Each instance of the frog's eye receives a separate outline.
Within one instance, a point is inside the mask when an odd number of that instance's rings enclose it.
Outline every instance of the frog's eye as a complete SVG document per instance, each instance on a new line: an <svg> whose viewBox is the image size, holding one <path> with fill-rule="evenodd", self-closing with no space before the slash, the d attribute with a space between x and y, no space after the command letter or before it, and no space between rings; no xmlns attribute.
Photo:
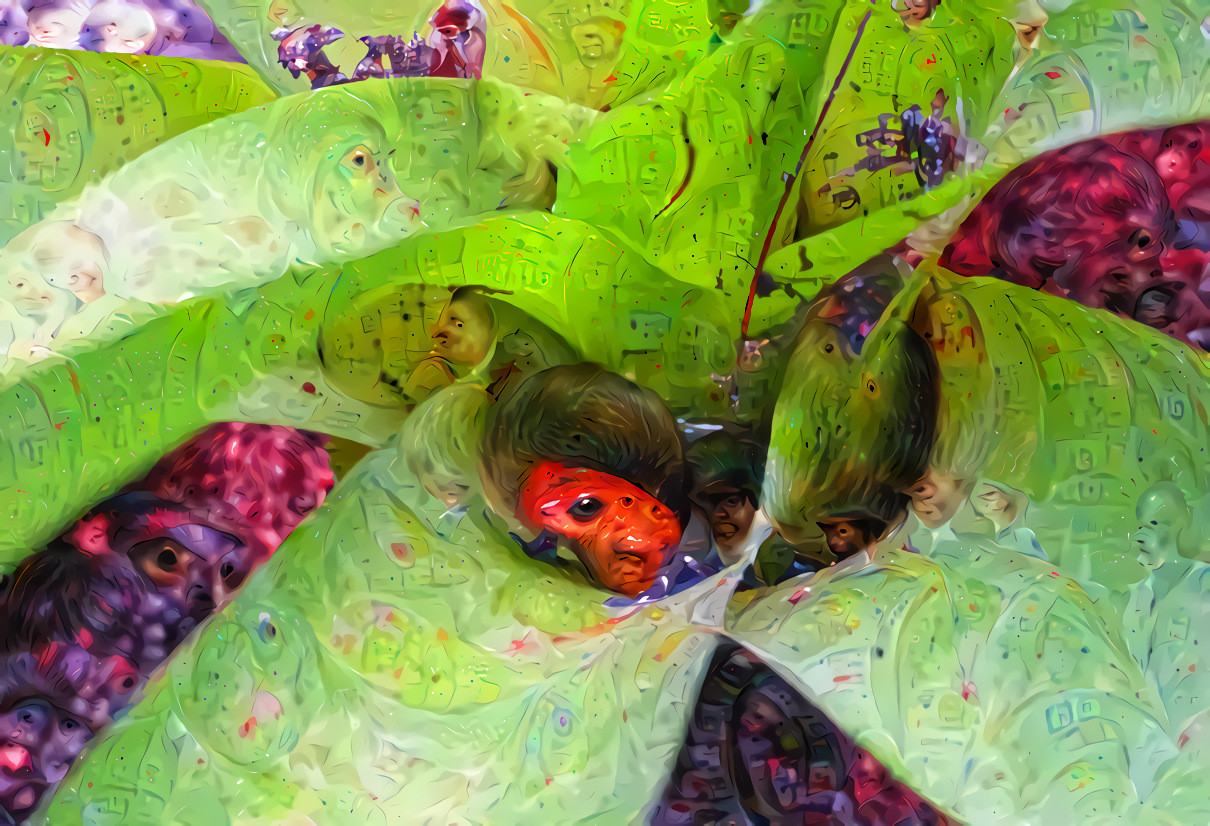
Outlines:
<svg viewBox="0 0 1210 826"><path fill-rule="evenodd" d="M573 517L577 522L585 522L590 521L598 515L604 507L604 503L594 497L586 496L580 498L568 508L567 513Z"/></svg>

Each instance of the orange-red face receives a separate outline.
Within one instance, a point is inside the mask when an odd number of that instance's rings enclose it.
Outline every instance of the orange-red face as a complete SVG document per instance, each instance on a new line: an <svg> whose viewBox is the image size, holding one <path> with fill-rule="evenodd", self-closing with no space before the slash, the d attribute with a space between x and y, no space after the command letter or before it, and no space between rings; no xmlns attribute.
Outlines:
<svg viewBox="0 0 1210 826"><path fill-rule="evenodd" d="M615 476L585 468L571 468L547 460L533 467L520 492L517 516L533 531L547 530L571 540L574 549L594 579L610 590L633 598L651 587L660 570L667 564L681 537L680 523L673 511L639 488Z"/></svg>

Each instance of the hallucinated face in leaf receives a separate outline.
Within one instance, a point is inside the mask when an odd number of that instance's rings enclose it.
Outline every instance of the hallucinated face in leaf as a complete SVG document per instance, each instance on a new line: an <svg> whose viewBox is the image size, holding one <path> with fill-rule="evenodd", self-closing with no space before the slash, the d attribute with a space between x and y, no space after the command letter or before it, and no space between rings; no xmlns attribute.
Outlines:
<svg viewBox="0 0 1210 826"><path fill-rule="evenodd" d="M1147 491L1139 500L1136 511L1139 521L1133 537L1139 548L1139 561L1144 567L1154 570L1171 561L1179 560L1182 548L1192 547L1188 535L1192 520L1191 513L1185 498L1179 488L1171 483L1159 483Z"/></svg>
<svg viewBox="0 0 1210 826"><path fill-rule="evenodd" d="M480 363L487 357L495 336L495 326L491 309L478 293L464 291L454 295L443 308L437 322L429 332L433 342L433 353L454 364L473 365Z"/></svg>
<svg viewBox="0 0 1210 826"><path fill-rule="evenodd" d="M242 725L216 729L206 734L202 745L240 763L271 762L294 748L300 735L326 698L312 689L321 680L316 671L317 642L309 625L294 612L236 612L202 628L196 641L196 660L204 679L183 681L175 696L182 709L208 717L235 712Z"/></svg>
<svg viewBox="0 0 1210 826"><path fill-rule="evenodd" d="M107 253L104 244L99 237L67 221L40 224L13 240L6 251L22 258L31 271L39 274L52 287L71 292L80 300L86 303L94 301L103 295Z"/></svg>
<svg viewBox="0 0 1210 826"><path fill-rule="evenodd" d="M4 277L8 287L7 294L18 312L27 317L36 318L52 306L55 299L54 291L44 278L25 265L6 258L0 265L4 267Z"/></svg>
<svg viewBox="0 0 1210 826"><path fill-rule="evenodd" d="M386 237L402 237L420 228L420 203L414 199L405 197L397 185L388 161L385 136L378 130L367 130L375 134L335 140L324 157L315 183L312 225L316 240L337 254L347 254L372 246L380 246Z"/></svg>
<svg viewBox="0 0 1210 826"><path fill-rule="evenodd" d="M1017 709L1003 710L1025 696L1032 704L1047 688L1078 691L1093 683L1076 681L1068 667L1052 669L1065 683L1037 683L1040 693L1011 692L1020 661L1034 662L1028 640L1006 649L1003 664L984 630L958 610L975 612L974 603L956 598L965 572L947 569L922 555L888 549L886 567L875 563L862 579L836 582L810 595L790 582L785 589L755 596L766 603L724 604L732 594L720 587L712 605L692 603L695 616L681 617L677 611L633 611L629 625L601 621L600 592L571 583L580 602L593 603L582 612L573 604L558 618L558 637L548 627L536 628L521 601L546 604L565 583L519 567L534 562L517 553L517 544L533 551L529 535L557 534L562 551L571 548L594 584L632 597L644 593L674 559L688 509L682 505L689 491L702 493L718 547L735 540L753 519L756 501L744 496L746 485L702 491L686 484L686 449L670 408L683 411L690 392L674 385L664 400L633 382L652 381L642 370L627 371L628 380L589 365L554 369L518 379L494 397L486 433L461 446L469 454L479 447L478 468L492 513L479 509L460 524L461 536L448 538L418 528L400 487L417 493L427 485L447 505L463 499L447 485L459 474L424 479L420 473L404 474L394 451L371 458L364 468L351 475L338 503L296 534L290 551L282 555L268 576L246 588L245 597L199 630L146 704L111 730L120 750L150 743L144 754L165 755L151 783L172 784L171 800L151 801L170 813L187 808L191 800L218 801L241 818L289 823L289 819L341 817L364 803L371 822L412 818L480 820L485 809L506 821L540 808L553 818L635 820L650 796L641 787L660 782L659 772L668 768L668 744L656 740L659 730L680 734L703 669L696 667L722 633L765 652L785 680L825 687L812 695L848 714L852 725L880 754L902 758L894 769L947 806L974 798L978 823L980 811L1017 815L1029 794L1061 812L1060 790L1075 773L1066 768L1067 755L1041 740L998 745L979 735L1002 732L1013 738L1023 729ZM865 549L887 523L916 508L939 523L950 513L948 501L964 502L968 491L929 476L933 436L941 416L934 361L943 342L925 340L889 309L850 324L816 315L794 342L783 390L773 413L770 465L764 499L785 534L821 529L833 555ZM392 85L391 80L360 84L355 93L295 96L273 107L292 125L290 149L266 164L261 153L249 152L251 172L246 167L228 182L269 182L294 239L308 234L320 250L310 262L323 264L339 256L359 257L382 225L392 224L399 234L382 233L390 243L449 208L431 206L427 185L443 176L456 197L472 190L485 179L477 160L463 165L452 142L440 145L426 132L470 118L450 116L445 105L453 94L431 106L434 118L390 108L413 92L424 92L424 86ZM811 42L790 59L751 63L755 76L777 69L785 79L765 112L758 103L723 116L725 132L739 150L732 162L701 152L700 110L685 111L679 92L622 113L592 133L601 158L612 161L598 174L583 163L575 176L559 171L560 180L577 178L583 197L597 200L602 214L587 219L593 229L624 229L628 240L647 248L702 203L713 214L716 205L733 197L767 204L789 174L799 142L811 131L813 111L800 112L788 90L819 78L818 65L804 78L793 65L810 49L830 66L841 56L824 42L831 28L841 30L844 47L856 21L828 19L822 8L794 17L802 40ZM155 495L175 503L148 511L121 537L120 548L144 580L179 602L188 612L205 612L236 586L260 549L273 546L272 538L293 528L320 497L298 487L284 464L258 478L250 469L265 465L235 450L230 461L187 473L171 465L162 474ZM1079 267L1111 274L1121 261L1130 285L1122 293L1139 292L1171 235L1166 208L1113 187L1133 175L1110 162L1112 172L1086 174L1096 208L1081 206L1075 197L1069 210L1063 192L1033 200L1021 211L1011 238L997 239L996 255L1022 264L1023 277L1053 282L1058 291L1090 289ZM794 739L800 716L790 693L779 688L737 698L734 721L741 733L727 771L740 774L746 769L762 803L761 818L774 819L785 812L823 820L842 812L839 793L848 784L842 768L812 757L812 739ZM305 383L301 373L314 365L266 359L255 364L273 373L254 403L239 407L241 416L286 414L293 399L284 376L326 408L314 421L317 427L339 419L341 427L373 441L366 409L344 405L328 384ZM634 277L620 270L574 268L553 271L536 260L543 283L552 286L552 302L572 307L567 327L597 323L582 312L576 293L600 288L616 311L632 303ZM142 776L128 783L116 755L110 767L106 757L81 763L94 783L65 784L60 812L78 803L96 809L130 791L146 800L154 797ZM401 253L388 278L406 278L419 262L422 280L439 271L445 282L450 258L501 268L490 277L510 282L516 245L494 260L476 254L482 247L461 248L447 236L433 242L439 260L423 251L413 259ZM755 208L717 226L695 223L692 241L705 247L701 251L747 264L738 239L756 237L767 224ZM359 674L349 655L362 645L367 652L385 625L401 629L410 649L398 673ZM463 316L448 312L434 336L450 361L479 362L482 342L467 334ZM697 84L699 78L721 79L724 72L746 88L752 77L720 47L727 60L702 59L711 72L691 78L681 89L692 86L695 104L722 93L722 84ZM891 25L865 29L875 41L888 29L922 38L936 36L927 23L913 33L896 18L896 10L918 23L937 7L931 2L902 3L878 9ZM469 132L475 140L492 140L500 155L524 149L502 123L532 138L532 120L474 122ZM670 21L666 10L651 5L615 12L642 30L685 34L705 19ZM605 60L612 54L607 32L573 33L559 57L571 61ZM635 43L634 58L617 72L678 71L660 43ZM382 620L375 633L337 627L333 619L344 616L342 604L377 601L373 611ZM469 15L438 16L432 24L450 59L470 29ZM205 360L205 392L247 379L243 362ZM868 77L878 71L906 91L922 75L894 65L894 57L855 60ZM467 706L449 703L444 659L471 675ZM962 654L971 675L973 701L958 697L948 666L949 647ZM550 731L553 744L532 742L525 727L510 725L535 697L542 701L534 711L544 721L534 731ZM875 807L867 818L874 822L912 822L911 805L902 805L901 795ZM408 716L400 701L409 682L419 682L425 690L425 717L435 725L427 730L419 715ZM879 790L889 785L890 776L870 769L860 782L862 804L878 800ZM940 698L964 732L916 731L918 720L942 719ZM674 293L660 318L674 330L690 326L680 300ZM1064 651L1077 651L1082 637L1094 642L1078 621L1054 643ZM437 782L409 782L407 794L379 795L382 775ZM499 668L464 664L467 649L475 645L505 663ZM175 410L164 410L153 386L148 406L153 403L161 430L176 430ZM288 346L296 329L289 324L313 320L287 305L281 338ZM631 321L640 349L659 336L658 325ZM290 275L267 289L272 300L288 304L294 289ZM1114 416L1119 410L1095 403L1075 412L1095 431L1093 415ZM316 281L369 281L352 265L343 272L325 272ZM231 338L198 335L206 345L215 343L241 354L242 328ZM564 731L595 726L562 760ZM775 182L769 187L742 183L731 168L762 166L754 180ZM1064 763L1055 777L1033 773L1035 763L1054 755ZM153 338L147 352L177 356L175 338ZM271 272L267 267L259 284L281 276L303 254L282 253L283 267ZM127 452L142 461L138 438L107 455L127 462ZM63 387L64 372L39 374L29 385L35 391L55 380ZM779 244L809 228L784 226L768 239ZM970 777L945 771L945 760L955 751ZM17 467L15 483L42 482L29 467ZM1122 790L1122 766L1106 767L1102 775ZM268 238L277 240L276 215L260 216ZM94 436L90 415L84 421L85 444L108 444ZM604 665L602 679L580 666L587 657ZM1060 252L1075 249L1080 267L1057 261ZM991 794L997 798L988 805L988 787L1009 773L1012 780ZM945 690L939 696L920 684L936 676ZM264 128L270 143L281 137L280 120ZM69 505L86 494L59 484ZM834 135L849 123L829 122L814 125ZM1114 493L1107 473L1095 479L1108 498ZM320 299L333 309L343 302L335 290ZM728 14L710 15L721 31L730 27ZM1086 661L1116 665L1104 652L1093 653ZM948 797L936 795L945 782L961 787ZM277 801L262 794L270 785L284 790ZM241 253L249 248L229 233L230 247ZM58 449L54 433L42 442L48 453ZM397 137L418 121L413 141ZM1106 290L1106 307L1115 288L1105 287L1099 274L1097 291ZM1073 244L1057 245L1055 234L1069 233ZM181 379L185 391L193 391L196 374ZM1093 737L1097 722L1081 725L1081 734ZM206 246L189 233L181 233L194 249ZM651 370L677 371L663 358ZM664 613L664 627L641 625ZM493 26L513 26L493 11ZM183 355L198 340L181 337ZM732 399L719 395L717 409L726 410ZM104 388L114 385L91 363ZM371 124L400 117L379 132ZM772 362L780 355L776 345L764 351ZM832 572L840 577L853 575L852 565ZM76 439L74 418L63 439ZM462 714L476 698L493 698ZM828 277L821 267L803 280ZM685 48L688 63L704 53ZM620 336L608 332L594 341L610 342ZM216 754L217 770L200 758ZM1044 308L1074 307L1056 299ZM1075 367L1090 374L1092 358ZM1029 427L1006 431L1005 442ZM406 198L418 199L410 219ZM104 483L109 467L92 473ZM467 209L462 218L472 219L481 209ZM992 765L996 778L977 773ZM976 678L986 702L973 693ZM822 793L806 807L812 788ZM1005 347L1004 363L1018 352ZM247 766L257 775L240 781ZM580 358L598 358L600 354L580 351ZM1146 697L1131 692L1143 710ZM887 42L870 48L885 55ZM394 175L408 182L395 190ZM866 227L876 228L882 216L875 216ZM665 627L671 632L665 647L661 638ZM1105 314L1083 314L1108 323ZM431 746L421 740L435 730ZM242 222L244 213L223 217ZM857 90L869 94L868 79ZM705 273L707 291L715 275ZM1014 287L1009 295L1031 294ZM746 613L746 606L755 604L758 612ZM781 125L767 135L768 123Z"/></svg>

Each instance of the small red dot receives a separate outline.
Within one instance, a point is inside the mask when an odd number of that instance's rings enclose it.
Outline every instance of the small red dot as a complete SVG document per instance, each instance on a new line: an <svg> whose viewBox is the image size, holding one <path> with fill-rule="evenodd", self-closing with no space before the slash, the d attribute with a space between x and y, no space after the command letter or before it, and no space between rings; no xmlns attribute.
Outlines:
<svg viewBox="0 0 1210 826"><path fill-rule="evenodd" d="M316 389L313 383L309 382L305 382L302 387L303 391L309 394L316 394Z"/></svg>

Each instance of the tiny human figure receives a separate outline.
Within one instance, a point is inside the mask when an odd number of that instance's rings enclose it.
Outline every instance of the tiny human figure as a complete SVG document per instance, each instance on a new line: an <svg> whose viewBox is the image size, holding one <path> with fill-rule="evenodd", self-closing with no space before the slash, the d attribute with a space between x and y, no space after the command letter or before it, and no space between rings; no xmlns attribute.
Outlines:
<svg viewBox="0 0 1210 826"><path fill-rule="evenodd" d="M929 18L940 4L939 0L898 0L895 6L901 19L906 26L911 27L918 26Z"/></svg>
<svg viewBox="0 0 1210 826"><path fill-rule="evenodd" d="M659 598L703 574L706 568L687 556L675 555L688 514L682 442L673 417L654 393L591 364L555 367L529 377L489 409L480 457L480 472L491 509L508 522L529 553L540 557L562 549L572 554L569 561L590 582L628 598Z"/></svg>
<svg viewBox="0 0 1210 826"><path fill-rule="evenodd" d="M360 61L351 78L353 81L378 78L426 77L439 60L436 51L415 32L411 40L406 41L401 37L390 35L359 38L367 46L367 55Z"/></svg>
<svg viewBox="0 0 1210 826"><path fill-rule="evenodd" d="M411 41L405 41L400 37L390 35L359 38L367 46L367 53L354 70L351 80L356 81L374 78L426 77L438 60L437 52L416 34Z"/></svg>
<svg viewBox="0 0 1210 826"><path fill-rule="evenodd" d="M724 566L740 561L736 556L750 531L759 506L759 495L763 477L764 454L767 449L748 429L721 422L718 429L692 442L685 453L690 477L690 501L706 516L719 559Z"/></svg>
<svg viewBox="0 0 1210 826"><path fill-rule="evenodd" d="M29 41L28 45L48 48L67 49L78 49L81 31L89 12L89 6L80 0L32 0L26 7Z"/></svg>
<svg viewBox="0 0 1210 826"><path fill-rule="evenodd" d="M284 29L275 30L272 35L279 43L277 61L297 79L305 71L313 90L348 82L348 78L329 60L322 50L324 46L343 37L343 32L316 24L312 26L292 30Z"/></svg>
<svg viewBox="0 0 1210 826"><path fill-rule="evenodd" d="M427 74L432 77L463 78L481 78L486 43L485 28L485 16L482 10L470 0L447 0L434 14L429 21L433 31L427 43L434 51L432 67Z"/></svg>
<svg viewBox="0 0 1210 826"><path fill-rule="evenodd" d="M391 77L414 77L425 76L433 64L434 56L434 50L420 37L418 32L414 32L412 39L406 42L400 37L396 38L389 53L391 68Z"/></svg>
<svg viewBox="0 0 1210 826"><path fill-rule="evenodd" d="M943 90L939 90L932 101L930 114L926 117L920 107L913 105L900 115L901 129L903 133L906 153L912 160L913 169L920 184L927 188L936 186L942 183L946 174L954 170L960 157L958 134L951 120L942 116L948 99Z"/></svg>
<svg viewBox="0 0 1210 826"><path fill-rule="evenodd" d="M1194 530L1192 512L1182 491L1170 481L1155 484L1138 500L1137 513L1140 525L1134 536L1140 550L1139 561L1148 573L1144 579L1131 587L1123 619L1128 647L1148 675L1155 679L1170 720L1170 732L1175 736L1183 732L1204 707L1206 672L1210 665L1203 662L1196 642L1210 633L1210 566L1191 557L1198 548L1198 532Z"/></svg>
<svg viewBox="0 0 1210 826"><path fill-rule="evenodd" d="M428 354L414 369L406 381L404 391L413 398L422 399L439 388L447 386L488 358L495 344L497 329L495 318L487 299L478 290L461 287L452 294L430 332L433 347Z"/></svg>
<svg viewBox="0 0 1210 826"><path fill-rule="evenodd" d="M926 116L918 105L912 105L898 115L899 129L891 128L892 115L884 114L879 117L879 128L858 134L857 144L866 148L869 156L852 167L837 174L841 176L851 176L859 170L876 171L887 168L895 168L902 173L913 172L921 185L928 189L943 183L946 174L953 170L969 149L968 142L961 141L951 120L943 116L944 108L948 100L943 91L939 91L932 102L931 113ZM830 192L830 185L825 185L819 192ZM892 150L890 155L881 154L888 148Z"/></svg>
<svg viewBox="0 0 1210 826"><path fill-rule="evenodd" d="M91 50L111 53L146 54L154 41L157 31L156 23L150 12L141 6L114 0L106 0L93 8L86 21L86 26L92 32L88 45Z"/></svg>
<svg viewBox="0 0 1210 826"><path fill-rule="evenodd" d="M863 559L868 560L873 554L885 526L877 520L860 515L849 518L837 516L818 522L819 526L824 532L827 545L834 558L833 562L841 562L864 555Z"/></svg>
<svg viewBox="0 0 1210 826"><path fill-rule="evenodd" d="M1023 524L1028 501L1023 493L993 482L981 481L974 488L969 500L973 512L978 520L984 520L992 526L994 539L1000 545L1011 550L1046 560L1047 556L1037 541L1035 535Z"/></svg>
<svg viewBox="0 0 1210 826"><path fill-rule="evenodd" d="M958 475L947 473L930 466L926 474L914 485L909 488L908 493L912 501L912 510L923 525L932 532L946 527L967 501L975 483Z"/></svg>

